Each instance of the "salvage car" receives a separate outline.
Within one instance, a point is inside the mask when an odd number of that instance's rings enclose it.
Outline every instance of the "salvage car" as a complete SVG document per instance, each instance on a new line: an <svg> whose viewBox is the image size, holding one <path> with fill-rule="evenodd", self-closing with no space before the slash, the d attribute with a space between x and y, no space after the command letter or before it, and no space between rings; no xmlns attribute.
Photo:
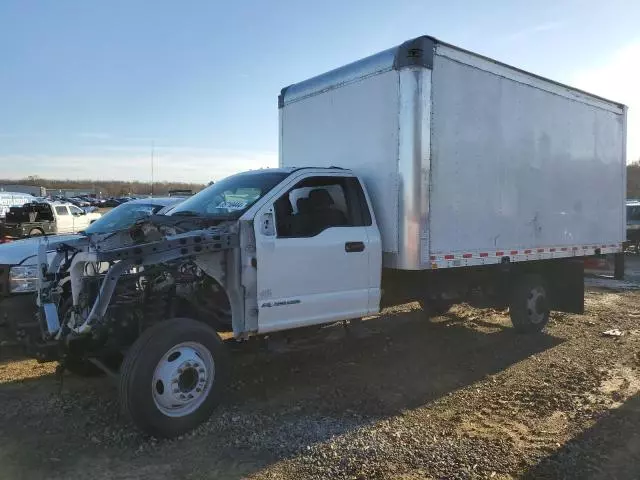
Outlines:
<svg viewBox="0 0 640 480"><path fill-rule="evenodd" d="M0 327L0 340L15 339L16 334L23 324L31 323L36 310L36 299L34 294L36 290L37 276L36 258L42 241L52 240L59 241L69 241L84 237L89 238L106 234L129 227L141 219L152 214L164 214L184 199L178 197L160 198L145 199L129 202L111 210L87 227L79 234L53 236L48 239L37 237L24 239L0 245ZM69 277L60 279L59 285L65 292L70 293ZM48 249L49 255L53 255L55 248L53 245ZM61 300L66 300L68 296L62 295Z"/></svg>
<svg viewBox="0 0 640 480"><path fill-rule="evenodd" d="M37 203L28 203L20 207L11 207L7 213L5 223L0 226L0 243L6 243L23 238L60 234L76 233L87 228L91 224L103 216L96 212L88 212L70 203L58 202L39 202Z"/></svg>

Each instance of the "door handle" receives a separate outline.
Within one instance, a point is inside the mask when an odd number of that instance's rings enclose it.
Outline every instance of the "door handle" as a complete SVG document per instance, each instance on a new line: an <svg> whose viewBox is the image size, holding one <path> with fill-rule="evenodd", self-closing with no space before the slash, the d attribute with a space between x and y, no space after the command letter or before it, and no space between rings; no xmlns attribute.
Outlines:
<svg viewBox="0 0 640 480"><path fill-rule="evenodd" d="M365 250L365 246L364 242L358 241L354 242L346 242L345 245L345 252L349 253L356 252L361 252Z"/></svg>

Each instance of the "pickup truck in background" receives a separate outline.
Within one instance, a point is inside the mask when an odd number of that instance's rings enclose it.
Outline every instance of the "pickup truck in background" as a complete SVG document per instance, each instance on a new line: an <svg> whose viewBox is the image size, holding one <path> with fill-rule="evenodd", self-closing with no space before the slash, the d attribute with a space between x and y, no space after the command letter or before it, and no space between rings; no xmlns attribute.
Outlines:
<svg viewBox="0 0 640 480"><path fill-rule="evenodd" d="M0 243L6 243L20 239L46 235L66 234L77 233L85 229L103 215L95 212L88 213L82 209L70 203L52 202L27 203L20 207L11 207L7 213L5 221L0 227Z"/></svg>
<svg viewBox="0 0 640 480"><path fill-rule="evenodd" d="M264 335L287 335L289 330L343 321L347 326L388 306L419 301L427 316L444 313L453 303L480 300L487 306L508 307L515 331L534 334L544 329L552 310L580 313L584 310L583 259L621 251L625 236L626 107L424 36L282 90L279 99L279 168L249 171L220 180L180 204L169 215L153 216L116 236L50 241L49 252L41 246L31 280L37 287L39 314L19 335L39 358L61 361L62 367L86 361L119 378L120 403L138 427L154 436L172 437L183 434L207 419L224 394L225 381L233 371L220 332L230 332L229 342L240 343ZM69 278L73 306L64 304L60 279Z"/></svg>

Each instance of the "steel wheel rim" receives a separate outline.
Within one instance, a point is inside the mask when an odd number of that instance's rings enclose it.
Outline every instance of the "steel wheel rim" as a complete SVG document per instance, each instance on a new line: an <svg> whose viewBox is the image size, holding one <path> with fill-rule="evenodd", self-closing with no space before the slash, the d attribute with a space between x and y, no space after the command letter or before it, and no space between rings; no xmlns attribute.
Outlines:
<svg viewBox="0 0 640 480"><path fill-rule="evenodd" d="M198 342L183 342L173 347L162 356L155 369L151 385L152 393L155 405L164 415L171 417L181 417L191 414L199 408L208 396L213 384L215 373L215 366L212 355L208 349Z"/></svg>
<svg viewBox="0 0 640 480"><path fill-rule="evenodd" d="M546 313L546 291L541 287L537 287L530 290L526 304L527 313L529 320L532 324L538 324L544 321Z"/></svg>

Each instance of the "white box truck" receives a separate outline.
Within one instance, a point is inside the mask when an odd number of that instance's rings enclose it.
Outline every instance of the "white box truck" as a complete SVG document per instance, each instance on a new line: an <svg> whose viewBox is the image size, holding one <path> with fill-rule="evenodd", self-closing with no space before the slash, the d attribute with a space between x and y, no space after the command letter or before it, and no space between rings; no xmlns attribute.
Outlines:
<svg viewBox="0 0 640 480"><path fill-rule="evenodd" d="M175 207L168 216L153 216L133 229L100 237L41 244L35 281L41 315L18 335L38 358L60 360L63 366L81 372L89 365L119 376L121 401L138 427L156 436L177 436L208 418L221 395L229 363L218 331L230 331L233 342L297 328L356 319L377 313L386 305L418 300L429 314L444 312L455 301L473 301L482 293L485 304L508 305L515 330L538 333L547 323L550 310L583 311L583 257L618 252L625 238L625 107L423 36L355 63L283 89L280 96L280 168L246 172L221 180Z"/></svg>

